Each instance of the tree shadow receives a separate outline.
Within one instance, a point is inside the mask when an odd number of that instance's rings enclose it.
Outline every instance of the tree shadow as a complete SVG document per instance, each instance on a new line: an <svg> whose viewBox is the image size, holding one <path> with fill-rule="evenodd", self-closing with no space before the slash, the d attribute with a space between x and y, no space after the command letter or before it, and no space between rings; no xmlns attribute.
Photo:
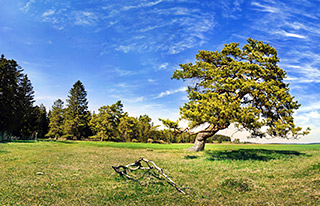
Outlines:
<svg viewBox="0 0 320 206"><path fill-rule="evenodd" d="M186 159L195 159L199 158L199 156L189 155L187 155L183 158Z"/></svg>
<svg viewBox="0 0 320 206"><path fill-rule="evenodd" d="M32 140L7 140L9 141L4 141L0 142L0 143L4 144L11 143L35 143L38 141Z"/></svg>
<svg viewBox="0 0 320 206"><path fill-rule="evenodd" d="M77 142L70 141L66 140L58 140L60 141L55 141L56 143L67 144L77 144Z"/></svg>
<svg viewBox="0 0 320 206"><path fill-rule="evenodd" d="M239 150L235 150L213 151L206 151L206 155L208 155L207 159L212 161L227 160L251 160L264 161L268 161L278 159L289 159L294 157L299 156L305 155L305 153L301 153L296 151L282 150L278 150L256 149L240 149Z"/></svg>

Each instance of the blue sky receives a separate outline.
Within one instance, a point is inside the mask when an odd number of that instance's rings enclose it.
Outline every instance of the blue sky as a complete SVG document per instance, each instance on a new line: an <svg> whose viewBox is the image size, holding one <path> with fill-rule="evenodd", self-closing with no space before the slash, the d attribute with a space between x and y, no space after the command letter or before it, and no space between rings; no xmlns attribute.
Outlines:
<svg viewBox="0 0 320 206"><path fill-rule="evenodd" d="M243 45L248 37L263 41L275 47L281 60L279 66L288 72L286 82L290 83L291 92L302 105L295 115L297 125L311 127L312 131L310 135L294 142L320 142L320 37L320 0L277 1L269 0L260 1L254 0L218 0L214 1L204 0L91 0L84 1L72 0L0 0L0 52L8 58L17 60L29 76L34 87L36 104L43 103L49 109L57 98L65 100L72 85L79 79L83 82L88 93L89 109L93 111L104 105L110 105L121 99L126 109L131 115L149 114L156 123L159 117L175 119L179 118L179 107L186 101L185 82L171 79L173 71L178 68L180 63L192 62L198 50L220 50L224 43L237 42Z"/></svg>

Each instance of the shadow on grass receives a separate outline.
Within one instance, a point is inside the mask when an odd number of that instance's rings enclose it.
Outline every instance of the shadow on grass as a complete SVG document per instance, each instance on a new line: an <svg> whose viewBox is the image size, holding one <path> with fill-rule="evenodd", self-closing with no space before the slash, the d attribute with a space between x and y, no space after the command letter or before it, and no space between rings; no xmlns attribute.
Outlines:
<svg viewBox="0 0 320 206"><path fill-rule="evenodd" d="M35 143L38 141L32 140L9 140L11 141L6 141L0 142L0 143L4 143L2 144L7 143Z"/></svg>
<svg viewBox="0 0 320 206"><path fill-rule="evenodd" d="M70 141L66 140L60 140L62 141L58 140L60 141L56 141L57 143L68 144L77 144L77 142Z"/></svg>
<svg viewBox="0 0 320 206"><path fill-rule="evenodd" d="M237 150L233 150L215 151L206 151L206 155L210 156L206 159L213 161L226 160L249 160L266 161L278 159L286 159L293 158L293 157L305 155L304 153L296 152L298 151L280 150L276 150L256 149L241 149Z"/></svg>
<svg viewBox="0 0 320 206"><path fill-rule="evenodd" d="M10 153L12 152L6 151L0 151L0 154L5 154Z"/></svg>
<svg viewBox="0 0 320 206"><path fill-rule="evenodd" d="M200 157L198 156L186 155L184 158L185 159L196 159Z"/></svg>

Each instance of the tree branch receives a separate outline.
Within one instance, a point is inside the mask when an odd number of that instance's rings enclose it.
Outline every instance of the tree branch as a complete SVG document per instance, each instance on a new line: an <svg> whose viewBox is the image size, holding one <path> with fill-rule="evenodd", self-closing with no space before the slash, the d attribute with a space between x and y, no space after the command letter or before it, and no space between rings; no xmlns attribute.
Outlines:
<svg viewBox="0 0 320 206"><path fill-rule="evenodd" d="M168 183L174 187L179 192L183 194L186 194L182 189L178 187L176 183L172 181L172 179L167 176L160 167L159 167L152 161L142 157L134 163L129 164L125 166L123 165L116 166L112 166L113 169L122 176L124 176L131 180L138 182L139 182L139 180L132 177L127 174L127 171L133 171L141 169L141 170L145 170L149 171L153 169L157 170L161 175L165 177ZM147 165L147 167L143 167L141 163L141 162L145 162Z"/></svg>

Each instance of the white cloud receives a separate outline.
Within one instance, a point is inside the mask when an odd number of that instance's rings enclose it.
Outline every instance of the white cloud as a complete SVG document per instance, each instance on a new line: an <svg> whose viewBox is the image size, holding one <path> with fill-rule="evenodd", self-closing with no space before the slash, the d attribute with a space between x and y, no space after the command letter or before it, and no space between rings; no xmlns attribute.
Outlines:
<svg viewBox="0 0 320 206"><path fill-rule="evenodd" d="M140 97L132 98L129 99L123 98L123 101L128 101L126 102L133 103L142 102L146 100L147 99L143 96Z"/></svg>
<svg viewBox="0 0 320 206"><path fill-rule="evenodd" d="M305 36L300 34L290 33L283 30L278 31L272 32L275 34L279 34L286 37L292 37L297 38L304 39L308 38Z"/></svg>
<svg viewBox="0 0 320 206"><path fill-rule="evenodd" d="M117 68L116 68L112 71L116 73L121 77L128 76L136 75L134 74L138 73L136 71L126 70L121 69Z"/></svg>
<svg viewBox="0 0 320 206"><path fill-rule="evenodd" d="M26 12L28 12L31 6L31 4L32 4L36 1L34 0L29 0L25 5L25 6L20 9Z"/></svg>
<svg viewBox="0 0 320 206"><path fill-rule="evenodd" d="M170 95L181 92L185 92L187 89L187 87L181 87L181 88L174 90L168 90L164 92L162 92L158 95L154 98L156 99L157 98L161 98L165 96Z"/></svg>
<svg viewBox="0 0 320 206"><path fill-rule="evenodd" d="M261 8L258 10L265 12L275 13L279 12L279 9L278 8L265 5L263 5L257 2L252 2L251 4L255 6Z"/></svg>
<svg viewBox="0 0 320 206"><path fill-rule="evenodd" d="M55 10L53 9L51 9L47 11L42 14L42 17L45 17L50 16L54 14L55 14Z"/></svg>
<svg viewBox="0 0 320 206"><path fill-rule="evenodd" d="M159 70L162 70L167 69L167 68L169 64L169 63L166 62L164 63L159 66Z"/></svg>
<svg viewBox="0 0 320 206"><path fill-rule="evenodd" d="M74 13L74 17L75 21L74 24L77 25L94 25L98 19L97 15L95 13L86 11L77 11L75 12Z"/></svg>
<svg viewBox="0 0 320 206"><path fill-rule="evenodd" d="M292 76L286 79L286 80L291 81L299 81L303 83L307 83L318 82L320 81L319 76L320 78L320 69L317 68L312 66L312 64L309 64L307 63L303 65L296 65L282 64L284 68L285 68L292 73L297 74L301 74L298 76Z"/></svg>
<svg viewBox="0 0 320 206"><path fill-rule="evenodd" d="M306 115L312 119L320 119L320 113L317 111L313 111L309 113Z"/></svg>
<svg viewBox="0 0 320 206"><path fill-rule="evenodd" d="M157 0L159 1L144 3L140 4L136 6L127 6L123 7L123 10L138 9L138 8L147 7L151 7L156 5L164 1L162 0Z"/></svg>
<svg viewBox="0 0 320 206"><path fill-rule="evenodd" d="M320 109L320 99L319 101L315 101L306 106L304 105L301 106L301 108L299 108L299 112L307 112L314 111Z"/></svg>

